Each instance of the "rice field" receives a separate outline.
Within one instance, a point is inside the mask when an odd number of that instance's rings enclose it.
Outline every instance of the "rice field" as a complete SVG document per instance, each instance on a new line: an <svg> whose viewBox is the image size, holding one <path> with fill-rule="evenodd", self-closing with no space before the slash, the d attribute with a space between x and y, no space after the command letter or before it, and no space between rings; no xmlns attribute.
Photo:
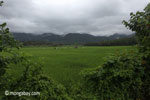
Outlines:
<svg viewBox="0 0 150 100"><path fill-rule="evenodd" d="M99 47L87 47L81 46L77 48L75 48L72 46L66 46L62 47L57 47L59 48L51 47L25 47L20 50L30 56L29 59L34 62L42 63L43 65L43 69L44 73L45 73L53 79L63 84L66 84L71 81L79 81L82 77L80 74L81 71L87 68L94 68L101 65L106 61L108 56L113 54L130 50L134 50L136 48L133 46L117 46ZM21 71L22 69L24 69L16 66L15 70L10 70L13 72L17 74L16 70ZM19 72L18 73L19 75Z"/></svg>

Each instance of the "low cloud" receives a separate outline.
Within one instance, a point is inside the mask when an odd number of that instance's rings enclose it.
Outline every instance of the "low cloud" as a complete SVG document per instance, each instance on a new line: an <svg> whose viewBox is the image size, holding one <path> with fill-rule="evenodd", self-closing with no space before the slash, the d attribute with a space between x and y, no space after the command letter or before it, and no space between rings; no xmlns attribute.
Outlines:
<svg viewBox="0 0 150 100"><path fill-rule="evenodd" d="M128 20L129 18L129 13L131 12L135 12L138 10L143 10L144 7L148 4L148 0L95 0L4 0L4 5L0 9L0 16L1 22L7 22L9 27L11 31L16 32L28 32L38 34L40 33L51 32L59 34L63 34L71 32L76 32L87 33L95 35L111 35L115 33L130 34L131 32L125 28L122 24L122 20Z"/></svg>

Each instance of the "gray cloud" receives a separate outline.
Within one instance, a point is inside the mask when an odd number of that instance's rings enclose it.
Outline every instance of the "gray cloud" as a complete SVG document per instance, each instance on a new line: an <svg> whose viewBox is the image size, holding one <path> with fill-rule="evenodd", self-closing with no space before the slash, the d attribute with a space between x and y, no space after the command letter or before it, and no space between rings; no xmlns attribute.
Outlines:
<svg viewBox="0 0 150 100"><path fill-rule="evenodd" d="M110 35L116 33L122 33L127 34L131 33L130 31L125 28L122 24L122 20L126 20L129 19L129 13L132 12L136 12L137 10L141 10L148 4L148 0L96 0L4 0L4 5L0 9L0 22L4 21L8 23L8 27L14 32L29 32L37 34L47 32L53 32L58 34L62 34L72 32L78 32L89 33L95 35Z"/></svg>

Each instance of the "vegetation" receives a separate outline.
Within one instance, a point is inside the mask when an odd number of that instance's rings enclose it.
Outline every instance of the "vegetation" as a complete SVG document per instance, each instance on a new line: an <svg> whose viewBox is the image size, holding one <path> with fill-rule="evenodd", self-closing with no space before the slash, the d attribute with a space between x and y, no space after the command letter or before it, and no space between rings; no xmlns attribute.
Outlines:
<svg viewBox="0 0 150 100"><path fill-rule="evenodd" d="M30 49L32 49L31 54L36 54L32 56L34 57L29 56L25 56L19 49L20 45L11 35L8 28L6 28L6 23L0 24L0 91L0 99L5 100L51 100L149 100L150 96L150 5L149 3L143 12L138 12L135 14L131 13L130 15L131 17L129 21L123 21L123 24L128 28L136 33L136 37L138 41L138 49L134 49L121 53L118 52L108 58L107 59L104 64L100 64L104 61L100 59L100 53L104 54L104 56L116 49L115 47L110 47L106 49L106 47L93 49L84 47L69 49L72 52L68 52L66 49L70 47L61 48L61 52L56 48L50 51L48 47L48 52L44 52L45 47L38 51L37 49L33 48L25 48L22 50L29 52ZM82 71L83 79L80 81L76 81L76 83L71 83L64 86L59 84L45 74L42 69L43 65L34 58L37 54L41 57L45 55L46 57L50 56L47 62L56 60L56 56L59 61L54 61L58 64L57 66L62 66L64 62L68 64L68 66L64 65L65 68L70 67L72 73L74 72L74 67L84 67L86 68L92 66L96 66L100 65L99 67L90 69L86 69ZM16 92L26 91L27 92L40 92L40 95L32 96L17 96L9 95L7 96L3 94L5 90ZM17 67L21 68L20 73L14 77L15 74L11 71L17 72ZM57 70L61 67L56 67L55 64L55 69L59 73L64 71L66 73L64 70ZM44 67L49 68L54 64L46 63L50 66ZM66 62L68 58L72 62ZM3 2L1 0L0 5L1 6ZM65 55L69 53L68 57ZM100 52L101 49L104 52ZM62 63L61 60L65 60ZM108 52L105 50L110 50ZM95 63L99 61L100 63ZM40 52L43 51L43 54ZM52 72L52 68L50 72ZM76 69L80 68L75 68Z"/></svg>
<svg viewBox="0 0 150 100"><path fill-rule="evenodd" d="M131 17L129 21L123 21L124 25L133 31L136 32L137 40L138 38L139 51L135 52L129 52L118 55L118 54L113 56L107 61L103 65L96 69L87 71L84 73L86 82L85 85L94 93L99 100L149 100L150 96L150 68L150 4L148 4L146 8L145 7L144 12L137 12L136 14L130 13Z"/></svg>
<svg viewBox="0 0 150 100"><path fill-rule="evenodd" d="M123 38L112 40L106 40L99 42L94 42L86 43L85 46L129 46L136 45L137 44L135 36L131 36L133 37Z"/></svg>
<svg viewBox="0 0 150 100"><path fill-rule="evenodd" d="M21 55L19 51L18 50L14 50L14 48L19 48L19 44L16 41L11 35L8 28L4 28L6 27L6 23L4 23L0 25L0 67L0 99L5 100L27 100L49 100L47 99L54 100L71 100L68 96L65 91L65 89L63 86L56 83L42 72L42 66L39 64L33 63L28 60L26 56ZM15 78L10 75L9 76L8 70L12 70L9 68L14 66L11 65L18 65L18 64L24 67L25 70L24 70L22 74ZM34 96L19 96L9 95L9 92L7 91L14 92L41 92L40 95ZM3 2L1 0L0 4L1 6Z"/></svg>
<svg viewBox="0 0 150 100"><path fill-rule="evenodd" d="M62 47L57 47L57 49L54 47L27 47L20 49L25 53L26 53L30 56L29 59L35 62L43 62L43 70L46 74L50 76L57 81L65 85L66 85L71 81L78 81L81 79L81 75L79 75L80 71L87 68L93 68L96 66L98 66L104 63L104 62L107 58L106 57L115 53L133 50L137 50L135 46L123 46L101 47L90 47L80 46L76 49L75 50L74 46L64 46ZM12 71L14 74L18 74L15 71L20 71L23 67L16 66L14 67L18 70L13 71L13 68Z"/></svg>
<svg viewBox="0 0 150 100"><path fill-rule="evenodd" d="M24 71L22 76L14 81L12 82L14 83L10 84L9 91L14 91L19 92L17 91L22 92L22 91L29 92L37 92L41 93L39 95L27 96L6 96L2 99L9 100L28 100L26 99L31 100L49 100L47 99L54 100L71 100L68 96L66 92L64 87L61 85L57 83L47 76L41 71L42 69L41 70L41 65L33 63L28 63L26 64L25 65L26 69ZM7 89L8 91L8 88Z"/></svg>
<svg viewBox="0 0 150 100"><path fill-rule="evenodd" d="M142 80L142 85L141 90L140 92L142 93L141 98L147 100L150 98L150 71L149 72L150 68L150 4L149 4L145 7L144 12L139 12L139 11L135 14L131 13L130 15L131 17L129 21L129 22L124 21L125 26L129 28L130 30L135 31L137 36L139 47L139 54L143 55L142 56L141 59L142 59L141 61L142 65L141 65L144 71L144 75L143 73L141 78Z"/></svg>
<svg viewBox="0 0 150 100"><path fill-rule="evenodd" d="M132 35L128 35L116 34L109 36L95 36L88 34L75 33L71 33L64 35L58 35L51 33L46 33L37 35L33 34L25 33L13 33L14 38L20 41L22 41L25 46L32 46L30 45L36 46L34 45L38 46L43 45L52 46L71 45L76 45L74 44L83 45L89 43L99 43L106 40L114 40L119 39L119 40L123 38L127 38L128 41L129 40L130 40L129 44L130 42L134 41L130 39L128 39L129 38L132 37L133 33ZM123 44L126 42L122 40L123 41L117 41L120 42L124 42L121 44Z"/></svg>

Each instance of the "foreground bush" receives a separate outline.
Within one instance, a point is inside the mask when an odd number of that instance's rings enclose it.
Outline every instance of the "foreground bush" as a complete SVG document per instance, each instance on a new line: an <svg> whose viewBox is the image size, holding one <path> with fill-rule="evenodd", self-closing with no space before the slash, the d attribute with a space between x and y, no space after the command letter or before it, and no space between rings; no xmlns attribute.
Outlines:
<svg viewBox="0 0 150 100"><path fill-rule="evenodd" d="M130 13L131 17L129 21L123 21L124 25L128 28L136 33L136 35L138 42L138 52L129 52L118 55L113 56L101 66L99 68L91 70L84 72L84 76L86 81L87 88L93 92L95 94L96 94L99 99L100 100L149 100L150 96L150 4L148 4L146 8L145 8L143 12L137 12L136 14Z"/></svg>
<svg viewBox="0 0 150 100"><path fill-rule="evenodd" d="M135 100L136 98L140 98L142 94L141 93L141 88L143 84L142 80L142 76L144 76L144 70L142 66L141 57L141 56L136 53L132 53L126 53L120 54L116 56L113 56L101 66L95 69L91 70L87 70L85 75L86 83L87 87L95 94L96 94L99 99L100 100Z"/></svg>
<svg viewBox="0 0 150 100"><path fill-rule="evenodd" d="M21 96L17 95L15 96L9 95L4 97L3 99L6 100L37 100L71 100L68 96L66 92L64 87L61 85L57 83L51 79L42 72L41 65L29 62L27 64L27 61L25 65L24 63L24 67L26 67L25 72L24 70L23 75L12 83L7 91L18 92L39 92L40 94L28 96Z"/></svg>
<svg viewBox="0 0 150 100"><path fill-rule="evenodd" d="M55 82L47 76L42 72L42 65L38 63L30 62L26 56L20 54L18 50L14 50L15 48L19 49L20 47L20 43L15 40L10 33L8 28L6 27L6 23L4 23L0 25L0 99L5 100L71 100L68 96L63 86ZM10 69L11 65L15 65L19 64L19 62L21 66L19 67L25 68L25 69L22 74L17 77L14 78L13 75L11 76L8 75L7 70ZM25 96L13 95L9 95L8 91L9 92L39 92L40 94L32 96ZM3 2L1 0L0 2L0 6L1 6Z"/></svg>

